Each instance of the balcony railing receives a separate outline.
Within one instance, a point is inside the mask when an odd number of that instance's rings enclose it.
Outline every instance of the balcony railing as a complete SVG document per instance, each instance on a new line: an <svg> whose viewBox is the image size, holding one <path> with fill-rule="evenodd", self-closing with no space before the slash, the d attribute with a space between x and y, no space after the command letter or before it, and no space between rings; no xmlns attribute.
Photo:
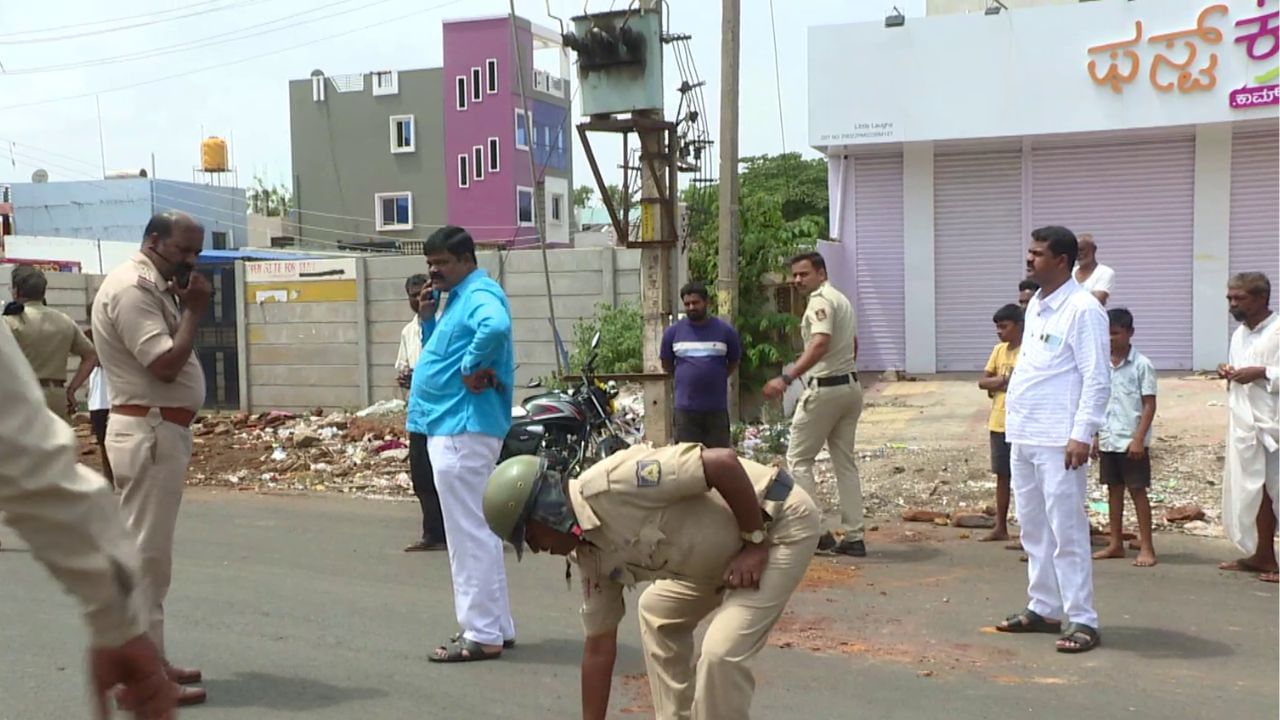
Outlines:
<svg viewBox="0 0 1280 720"><path fill-rule="evenodd" d="M568 84L565 79L542 70L534 69L533 74L533 86L535 90L560 97L565 97Z"/></svg>

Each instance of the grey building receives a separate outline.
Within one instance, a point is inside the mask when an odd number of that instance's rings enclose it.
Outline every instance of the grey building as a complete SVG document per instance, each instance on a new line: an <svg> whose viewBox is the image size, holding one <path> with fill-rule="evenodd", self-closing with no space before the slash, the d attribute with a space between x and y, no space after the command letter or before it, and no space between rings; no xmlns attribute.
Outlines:
<svg viewBox="0 0 1280 720"><path fill-rule="evenodd" d="M294 199L300 247L325 248L340 245L394 247L401 241L421 240L431 229L413 226L446 224L443 154L442 73L441 68L325 76L318 70L308 79L289 82L289 96Z"/></svg>

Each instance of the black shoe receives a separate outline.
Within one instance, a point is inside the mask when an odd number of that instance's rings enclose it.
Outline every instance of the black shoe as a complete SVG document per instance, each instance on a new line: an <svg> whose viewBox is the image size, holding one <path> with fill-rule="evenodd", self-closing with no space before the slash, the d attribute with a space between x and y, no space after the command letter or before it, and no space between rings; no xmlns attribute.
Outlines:
<svg viewBox="0 0 1280 720"><path fill-rule="evenodd" d="M865 557L867 553L864 540L849 541L851 540L841 540L832 550L833 553L857 557Z"/></svg>
<svg viewBox="0 0 1280 720"><path fill-rule="evenodd" d="M827 531L822 534L818 539L817 550L821 552L826 552L830 551L838 545L831 532Z"/></svg>

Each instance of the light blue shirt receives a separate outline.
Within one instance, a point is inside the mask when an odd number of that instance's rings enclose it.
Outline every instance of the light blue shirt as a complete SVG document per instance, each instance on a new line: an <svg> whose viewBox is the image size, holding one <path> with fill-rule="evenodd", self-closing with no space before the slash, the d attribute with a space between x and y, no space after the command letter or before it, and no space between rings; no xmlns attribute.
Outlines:
<svg viewBox="0 0 1280 720"><path fill-rule="evenodd" d="M1111 379L1111 394L1107 407L1105 421L1099 432L1099 449L1104 452L1126 452L1133 439L1141 419L1143 397L1157 395L1157 380L1156 371L1149 359L1131 347L1128 355L1120 365L1112 368ZM1143 445L1150 447L1153 430L1149 429Z"/></svg>
<svg viewBox="0 0 1280 720"><path fill-rule="evenodd" d="M449 436L473 432L503 439L510 428L514 378L514 360L511 317L507 299L501 287L481 269L476 269L452 290L439 317L422 321L423 347L414 371L408 406L407 428L410 432L433 436ZM499 386L474 394L463 384L463 377L482 369L493 369Z"/></svg>

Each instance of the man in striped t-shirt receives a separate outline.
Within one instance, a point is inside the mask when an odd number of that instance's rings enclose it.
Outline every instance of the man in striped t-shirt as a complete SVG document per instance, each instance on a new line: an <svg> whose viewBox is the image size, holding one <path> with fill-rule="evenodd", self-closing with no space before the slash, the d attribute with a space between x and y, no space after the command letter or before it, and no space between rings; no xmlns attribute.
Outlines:
<svg viewBox="0 0 1280 720"><path fill-rule="evenodd" d="M664 333L661 349L661 358L665 372L674 374L675 398L674 426L676 443L695 442L708 447L732 448L728 410L728 377L737 369L742 351L738 332L729 324L708 314L708 290L701 282L690 282L680 290L687 317L670 326Z"/></svg>

